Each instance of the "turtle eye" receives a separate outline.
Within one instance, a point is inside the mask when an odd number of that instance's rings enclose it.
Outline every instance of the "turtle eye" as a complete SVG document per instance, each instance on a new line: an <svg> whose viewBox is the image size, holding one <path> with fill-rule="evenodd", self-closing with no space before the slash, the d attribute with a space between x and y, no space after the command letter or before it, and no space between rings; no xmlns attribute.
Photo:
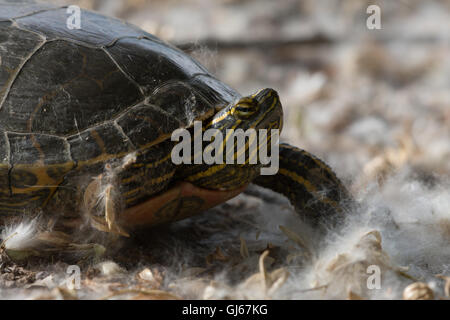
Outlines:
<svg viewBox="0 0 450 320"><path fill-rule="evenodd" d="M254 113L258 111L258 106L256 103L252 103L252 101L248 101L250 102L240 102L233 107L231 111L231 113L239 118L247 119L251 117Z"/></svg>

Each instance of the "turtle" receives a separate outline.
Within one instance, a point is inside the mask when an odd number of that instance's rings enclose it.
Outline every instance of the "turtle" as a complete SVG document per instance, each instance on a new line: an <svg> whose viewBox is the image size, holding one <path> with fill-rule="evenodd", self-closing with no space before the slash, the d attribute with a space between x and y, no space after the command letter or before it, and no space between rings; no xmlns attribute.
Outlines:
<svg viewBox="0 0 450 320"><path fill-rule="evenodd" d="M342 182L327 164L307 151L284 143L277 144L279 168L275 174L261 175L262 163L188 163L174 164L173 151L178 142L173 139L173 133L178 130L193 132L196 123L200 123L202 134L211 128L225 135L222 146L237 143L237 139L228 138L226 130L267 129L266 143L272 139L272 130L282 130L283 113L279 95L274 89L267 88L245 97L219 80L196 60L174 46L131 24L87 10L80 10L80 29L68 25L69 7L2 1L0 8L0 226L32 215L46 217L48 227L66 230L82 224L100 231L128 236L130 228L168 223L199 213L240 193L251 183L270 189L287 197L298 213L314 221L327 220L344 209L341 202L352 197ZM239 152L249 152L249 143L245 143L245 150L235 150L231 156L237 158Z"/></svg>

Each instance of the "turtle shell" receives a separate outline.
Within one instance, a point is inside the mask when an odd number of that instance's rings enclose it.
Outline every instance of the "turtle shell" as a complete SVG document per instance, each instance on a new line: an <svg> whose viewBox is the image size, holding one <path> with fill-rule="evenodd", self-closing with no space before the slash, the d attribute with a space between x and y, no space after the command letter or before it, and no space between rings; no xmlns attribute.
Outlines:
<svg viewBox="0 0 450 320"><path fill-rule="evenodd" d="M89 11L81 10L81 29L70 29L67 25L69 14L66 7L55 7L48 5L0 1L0 215L44 206L62 182L74 172L88 165L103 164L110 159L122 157L137 150L145 150L161 144L169 138L173 130L182 127L189 127L195 119L201 120L211 116L216 109L226 105L239 96L235 91L216 79L194 59L152 35L130 24ZM164 152L153 154L152 161L156 161Z"/></svg>

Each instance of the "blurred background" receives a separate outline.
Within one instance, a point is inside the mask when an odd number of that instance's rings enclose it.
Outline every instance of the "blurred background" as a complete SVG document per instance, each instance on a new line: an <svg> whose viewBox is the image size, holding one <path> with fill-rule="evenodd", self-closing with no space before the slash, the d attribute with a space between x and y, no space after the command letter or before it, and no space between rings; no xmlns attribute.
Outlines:
<svg viewBox="0 0 450 320"><path fill-rule="evenodd" d="M65 265L42 271L34 279L42 287L54 288L43 296L53 298L114 297L143 299L190 298L257 298L340 298L402 298L406 286L418 281L423 281L435 298L448 299L444 287L450 272L450 1L390 0L381 1L345 0L96 0L48 1L60 5L74 4L128 21L183 49L204 64L215 76L245 95L267 86L279 91L285 114L285 124L281 138L318 156L327 162L364 205L358 219L350 220L342 232L331 236L324 248L314 246L314 231L305 227L286 202L272 194L261 200L245 194L202 215L151 232L127 247L127 258L118 255L87 269L83 277L83 291L67 292L57 285L58 271L63 278ZM365 267L373 264L379 265L383 273L382 290L368 291L363 287L367 277ZM369 4L380 6L381 29L368 29L367 24ZM269 255L261 267L261 253L268 249ZM133 294L119 291L132 286L135 290ZM161 290L149 294L148 288Z"/></svg>

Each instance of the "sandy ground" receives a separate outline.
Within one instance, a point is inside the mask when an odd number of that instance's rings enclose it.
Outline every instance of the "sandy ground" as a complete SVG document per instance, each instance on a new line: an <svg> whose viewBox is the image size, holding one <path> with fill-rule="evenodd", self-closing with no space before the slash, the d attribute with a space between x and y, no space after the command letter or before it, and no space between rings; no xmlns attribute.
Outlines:
<svg viewBox="0 0 450 320"><path fill-rule="evenodd" d="M261 189L252 189L254 193L260 193L264 199L244 194L199 216L136 235L119 250L128 254L109 257L98 255L94 262L84 262L81 256L76 259L81 272L80 289L69 290L66 285L68 263L17 265L4 259L0 267L0 298L74 298L153 299L196 298L354 299L448 298L450 287L450 55L450 1L315 1L225 0L213 1L76 0L51 2L76 4L127 20L183 48L198 59L219 78L245 95L260 88L271 87L279 92L285 112L285 125L281 138L315 154L327 162L350 188L363 207L349 217L342 228L334 231L318 247L314 230L303 223L285 199ZM369 30L366 26L368 4L378 4L381 9L381 30ZM382 276L378 287L367 285L375 271Z"/></svg>

